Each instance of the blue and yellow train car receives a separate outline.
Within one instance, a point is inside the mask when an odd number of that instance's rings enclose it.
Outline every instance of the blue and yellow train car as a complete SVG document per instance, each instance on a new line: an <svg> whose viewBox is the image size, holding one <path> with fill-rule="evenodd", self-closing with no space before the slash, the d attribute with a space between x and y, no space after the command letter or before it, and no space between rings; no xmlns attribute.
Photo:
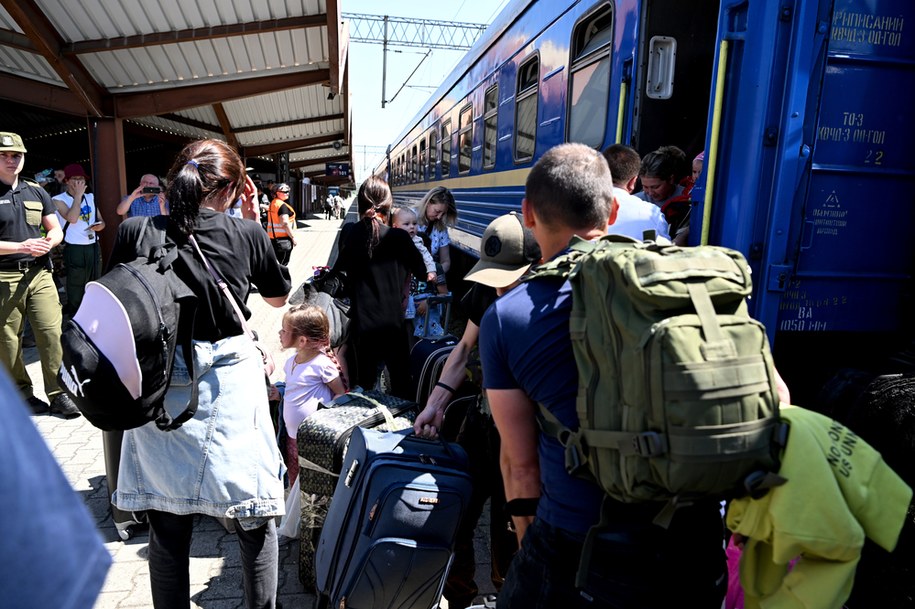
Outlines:
<svg viewBox="0 0 915 609"><path fill-rule="evenodd" d="M527 172L543 152L562 141L582 142L599 149L623 141L645 154L663 145L677 145L691 157L705 150L705 170L692 192L690 244L722 244L742 251L752 263L755 283L751 312L769 328L779 365L794 387L816 387L838 367L871 365L911 344L915 253L915 154L906 151L915 143L915 37L915 4L910 0L655 0L579 1L513 0L395 141L378 171L389 180L399 203L416 203L431 186L444 185L454 192L460 218L451 231L456 259L476 257L482 232L492 218L520 207ZM455 276L467 266L455 263Z"/></svg>

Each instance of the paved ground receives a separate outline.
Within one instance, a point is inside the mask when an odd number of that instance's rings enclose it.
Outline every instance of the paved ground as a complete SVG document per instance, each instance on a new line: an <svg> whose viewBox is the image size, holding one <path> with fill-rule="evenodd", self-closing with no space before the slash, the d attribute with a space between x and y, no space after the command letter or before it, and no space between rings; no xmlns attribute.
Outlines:
<svg viewBox="0 0 915 609"><path fill-rule="evenodd" d="M126 542L121 541L110 518L101 433L82 418L68 420L47 416L37 416L33 419L75 490L83 497L114 560L95 609L152 608L147 567L147 534L142 532ZM232 609L244 607L241 586L241 573L237 541L215 519L201 517L196 527L191 552L191 589L193 609ZM312 275L312 267L327 264L342 221L311 217L299 222L299 246L293 250L290 267L295 288ZM305 591L297 575L298 541L292 541L280 547L279 600L285 609L312 607L313 597ZM280 374L284 359L277 335L284 309L269 307L256 295L252 295L248 303L253 313L251 326L258 332L262 342L273 352ZM40 368L37 361L37 351L26 349L27 368L36 386L36 395L42 396ZM484 535L478 530L478 554L481 573L488 573Z"/></svg>

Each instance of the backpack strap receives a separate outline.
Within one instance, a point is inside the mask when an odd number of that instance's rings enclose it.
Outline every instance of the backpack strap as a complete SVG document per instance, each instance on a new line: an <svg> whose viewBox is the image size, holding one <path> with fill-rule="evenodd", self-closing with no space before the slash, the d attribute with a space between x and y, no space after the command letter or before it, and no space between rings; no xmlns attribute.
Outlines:
<svg viewBox="0 0 915 609"><path fill-rule="evenodd" d="M135 252L138 257L147 255L149 249L142 249L141 245L146 235L149 224L150 224L151 218L147 216L143 216L139 233L135 243Z"/></svg>
<svg viewBox="0 0 915 609"><path fill-rule="evenodd" d="M539 411L537 419L540 428L543 433L557 440L564 447L565 469L570 476L589 476L586 466L587 459L586 454L582 446L582 431L575 432L561 423L555 415L543 404L538 402ZM633 434L620 434L630 441ZM613 443L613 448L617 448L617 444ZM601 432L611 434L616 432Z"/></svg>
<svg viewBox="0 0 915 609"><path fill-rule="evenodd" d="M253 341L257 342L257 337L247 324L244 314L241 311L239 305L230 290L227 283L218 272L210 265L209 261L203 253L195 237L190 235L189 240L212 278L230 304L240 323L243 333Z"/></svg>
<svg viewBox="0 0 915 609"><path fill-rule="evenodd" d="M198 375L194 360L193 343L193 330L196 308L184 303L179 307L180 315L178 323L177 344L181 349L191 380L190 389L191 393L183 411L176 417L172 418L165 410L154 422L161 431L171 431L177 429L196 414L199 398ZM150 263L155 262L161 273L171 267L178 257L178 246L172 242L170 248L165 228L156 226L152 217L144 217L136 243L137 255L147 257ZM157 234L156 243L146 247L142 246L144 238L149 231L150 224L152 224Z"/></svg>
<svg viewBox="0 0 915 609"><path fill-rule="evenodd" d="M527 281L547 277L567 279L572 275L575 266L582 256L593 251L596 247L596 243L581 238L577 236L573 236L565 253L557 256L552 259L534 267L520 281Z"/></svg>

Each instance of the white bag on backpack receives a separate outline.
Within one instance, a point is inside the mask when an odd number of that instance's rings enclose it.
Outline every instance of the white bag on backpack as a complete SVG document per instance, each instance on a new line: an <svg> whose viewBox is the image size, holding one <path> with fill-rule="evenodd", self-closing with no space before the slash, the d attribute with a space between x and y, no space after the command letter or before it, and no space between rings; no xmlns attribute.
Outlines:
<svg viewBox="0 0 915 609"><path fill-rule="evenodd" d="M136 346L129 317L124 307L108 288L98 282L90 282L86 285L83 301L87 305L80 307L73 317L73 321L77 323L92 340L98 349L109 361L117 372L123 385L135 400L140 396L142 387L142 374L137 357Z"/></svg>

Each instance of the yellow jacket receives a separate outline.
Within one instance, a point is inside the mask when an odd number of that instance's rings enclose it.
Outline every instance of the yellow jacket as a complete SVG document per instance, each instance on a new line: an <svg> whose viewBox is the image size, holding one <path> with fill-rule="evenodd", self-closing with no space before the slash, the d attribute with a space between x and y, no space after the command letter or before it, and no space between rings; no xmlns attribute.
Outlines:
<svg viewBox="0 0 915 609"><path fill-rule="evenodd" d="M745 592L745 609L840 608L850 594L865 535L890 552L895 547L913 491L882 461L881 455L842 424L815 412L792 406L782 406L780 417L790 425L787 445L783 452L780 473L789 482L771 490L762 499L742 498L731 502L726 518L728 528L748 538L740 563L740 580ZM800 555L800 561L786 574L788 562Z"/></svg>

